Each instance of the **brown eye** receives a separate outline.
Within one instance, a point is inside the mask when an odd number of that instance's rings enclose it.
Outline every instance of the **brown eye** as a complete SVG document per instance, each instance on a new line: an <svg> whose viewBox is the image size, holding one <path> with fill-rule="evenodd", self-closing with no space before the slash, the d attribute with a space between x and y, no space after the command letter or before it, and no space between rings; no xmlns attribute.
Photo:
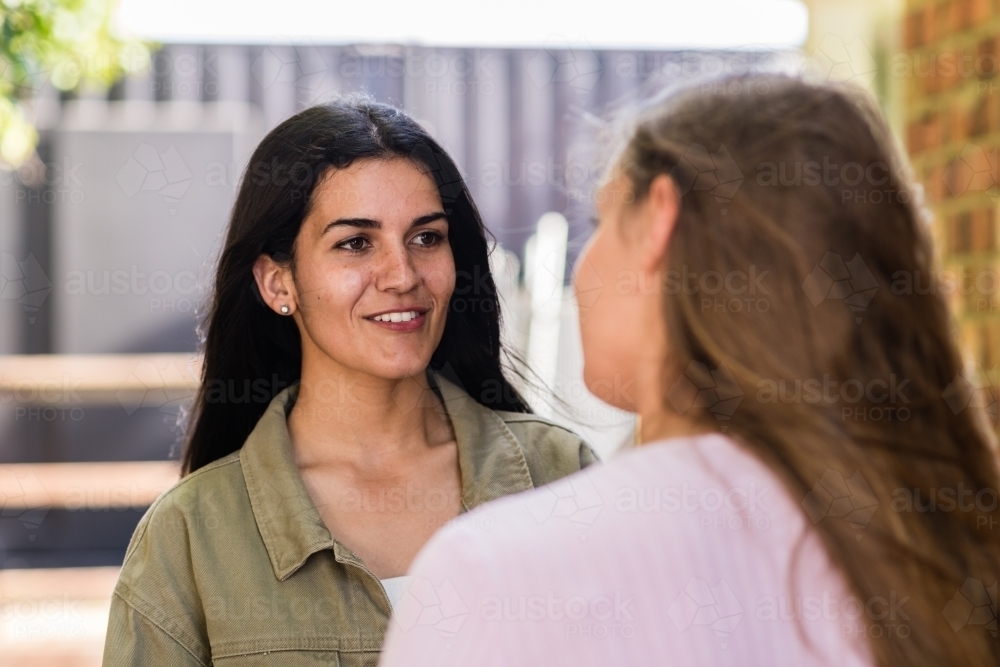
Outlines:
<svg viewBox="0 0 1000 667"><path fill-rule="evenodd" d="M368 244L368 239L359 236L348 239L340 243L336 247L345 249L354 252L359 252L365 250Z"/></svg>
<svg viewBox="0 0 1000 667"><path fill-rule="evenodd" d="M416 241L418 246L432 246L440 242L443 238L441 234L431 231L425 231L414 237L414 241Z"/></svg>

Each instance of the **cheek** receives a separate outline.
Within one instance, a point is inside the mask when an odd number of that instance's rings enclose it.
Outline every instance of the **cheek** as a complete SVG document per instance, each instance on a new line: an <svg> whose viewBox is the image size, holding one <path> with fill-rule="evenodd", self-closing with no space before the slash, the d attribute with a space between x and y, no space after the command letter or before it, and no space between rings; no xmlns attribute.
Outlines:
<svg viewBox="0 0 1000 667"><path fill-rule="evenodd" d="M613 318L608 311L614 308L614 294L618 271L608 247L608 240L604 231L598 231L582 252L574 269L573 283L579 311L581 333L585 346L589 343L601 345L602 333L606 328L609 317Z"/></svg>
<svg viewBox="0 0 1000 667"><path fill-rule="evenodd" d="M300 282L301 296L304 307L308 308L312 304L320 307L323 312L317 314L325 318L336 317L342 314L348 316L353 312L353 306L361 298L370 280L370 271L362 268L337 268L325 270L320 274L304 276Z"/></svg>
<svg viewBox="0 0 1000 667"><path fill-rule="evenodd" d="M364 291L365 287L370 279L370 270L360 268L343 270L331 275L328 279L331 284L331 289L338 295L339 299L353 299L359 297Z"/></svg>
<svg viewBox="0 0 1000 667"><path fill-rule="evenodd" d="M631 377L632 365L631 357L636 351L636 321L629 295L631 291L630 280L634 273L630 268L625 254L607 231L599 230L582 253L574 272L574 288L578 304L580 328L584 357L584 380L590 391L600 398L619 407L625 407L607 395L607 387L615 385L615 378Z"/></svg>
<svg viewBox="0 0 1000 667"><path fill-rule="evenodd" d="M423 264L421 271L424 284L437 301L446 304L454 292L456 281L456 274L453 257L450 250L436 255Z"/></svg>

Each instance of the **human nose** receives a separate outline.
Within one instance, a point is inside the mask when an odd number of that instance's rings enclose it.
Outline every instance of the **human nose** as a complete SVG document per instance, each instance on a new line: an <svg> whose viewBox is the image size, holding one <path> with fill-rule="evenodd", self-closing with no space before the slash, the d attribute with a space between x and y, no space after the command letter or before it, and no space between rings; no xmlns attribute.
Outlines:
<svg viewBox="0 0 1000 667"><path fill-rule="evenodd" d="M381 253L377 273L376 287L381 291L393 291L401 293L406 293L415 287L419 281L419 276L413 264L411 256L404 245L394 244Z"/></svg>

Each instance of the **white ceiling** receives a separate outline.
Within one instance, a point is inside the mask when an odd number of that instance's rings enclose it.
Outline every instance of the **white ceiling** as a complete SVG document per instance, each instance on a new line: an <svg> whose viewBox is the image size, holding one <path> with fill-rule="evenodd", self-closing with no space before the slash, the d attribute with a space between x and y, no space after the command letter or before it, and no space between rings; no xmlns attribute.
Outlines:
<svg viewBox="0 0 1000 667"><path fill-rule="evenodd" d="M117 26L134 35L163 42L230 43L333 43L416 44L433 46L574 48L585 49L638 49L793 48L803 45L808 31L808 9L798 0L476 0L280 0L120 0L116 18Z"/></svg>

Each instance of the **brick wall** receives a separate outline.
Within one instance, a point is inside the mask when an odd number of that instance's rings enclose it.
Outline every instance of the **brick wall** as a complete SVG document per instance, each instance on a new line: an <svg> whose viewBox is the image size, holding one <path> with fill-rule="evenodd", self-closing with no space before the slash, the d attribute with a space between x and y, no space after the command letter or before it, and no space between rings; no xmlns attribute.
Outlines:
<svg viewBox="0 0 1000 667"><path fill-rule="evenodd" d="M1000 256L998 252L998 201L1000 173L1000 0L907 0L904 22L904 52L893 61L894 76L905 77L906 145L919 180L924 184L926 199L935 214L935 228L944 276L953 287L946 290L957 315L962 343L975 360L996 427L997 372L1000 365Z"/></svg>

